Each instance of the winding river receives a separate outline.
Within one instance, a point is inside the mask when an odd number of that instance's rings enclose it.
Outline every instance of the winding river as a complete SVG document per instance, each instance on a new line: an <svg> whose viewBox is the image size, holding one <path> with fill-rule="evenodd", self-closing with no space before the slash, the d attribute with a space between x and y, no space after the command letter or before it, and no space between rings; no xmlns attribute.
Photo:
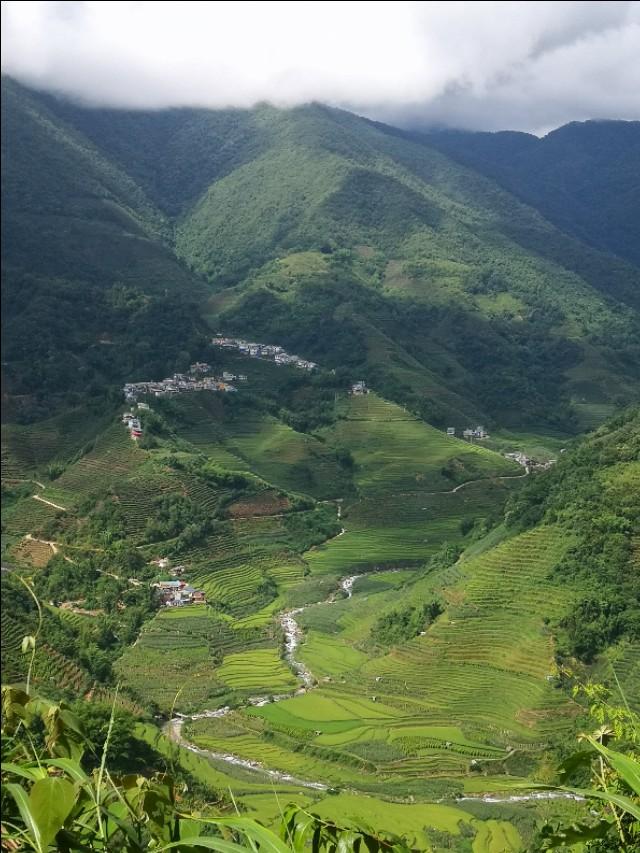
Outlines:
<svg viewBox="0 0 640 853"><path fill-rule="evenodd" d="M297 660L295 654L303 635L296 618L309 607L333 604L342 597L340 593L345 593L347 598L352 598L354 582L363 575L351 575L341 580L339 588L322 601L285 611L278 616L285 638L285 657L295 673L302 683L297 690L272 696L259 696L249 697L246 701L247 705L259 707L303 694L315 686L315 677L302 661ZM242 759L230 753L218 752L200 748L186 739L182 732L185 722L201 719L221 718L233 711L228 705L214 710L208 710L192 715L176 714L166 725L164 730L168 737L181 746L197 754L265 775L274 780L319 790L325 790L330 786L318 781L303 780L283 772L264 768L259 761Z"/></svg>
<svg viewBox="0 0 640 853"><path fill-rule="evenodd" d="M246 699L246 705L260 707L272 702L282 701L307 692L315 687L315 678L305 664L296 659L295 654L303 635L296 618L309 607L332 604L341 599L341 592L352 598L354 584L363 575L351 575L341 580L339 588L322 601L285 611L278 616L285 638L285 657L302 683L297 690L272 696L254 696ZM302 779L280 771L267 769L258 761L239 758L231 753L219 752L200 748L185 738L182 732L185 722L206 719L223 718L234 710L227 705L217 709L204 711L191 715L176 714L165 726L164 731L170 739L194 753L260 774L273 780L315 790L325 790L329 787L326 783ZM448 802L480 801L488 804L511 803L565 798L579 800L583 798L569 792L553 791L538 791L525 794L500 796L492 795L443 799Z"/></svg>
<svg viewBox="0 0 640 853"><path fill-rule="evenodd" d="M285 638L285 658L302 683L297 690L271 696L254 696L246 699L246 705L257 707L291 698L305 693L315 687L315 678L305 664L296 658L296 652L303 634L296 618L309 607L332 604L341 599L341 592L352 598L354 584L362 575L356 574L343 578L338 588L323 601L284 611L278 616ZM202 749L186 739L182 732L185 722L209 718L221 718L233 711L228 705L220 708L191 715L176 714L164 727L165 735L184 748L208 758L223 762L261 774L273 780L318 790L326 790L329 786L323 782L304 780L283 772L267 769L259 761L240 758L230 753ZM486 803L508 803L565 798L580 800L580 796L567 792L549 790L532 792L526 794L501 796L491 795L455 798L448 801L480 801ZM521 475L499 477L498 479L515 479L526 476L531 472L525 465L525 473ZM448 493L454 493L476 481L469 481L456 486ZM341 518L341 507L338 501L338 518ZM346 533L343 527L338 536Z"/></svg>

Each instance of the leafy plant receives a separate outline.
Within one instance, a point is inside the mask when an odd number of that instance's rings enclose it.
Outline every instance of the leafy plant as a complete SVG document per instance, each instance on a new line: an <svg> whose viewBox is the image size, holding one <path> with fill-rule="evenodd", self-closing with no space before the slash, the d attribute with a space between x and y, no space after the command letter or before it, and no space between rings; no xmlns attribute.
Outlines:
<svg viewBox="0 0 640 853"><path fill-rule="evenodd" d="M596 808L595 820L567 826L554 827L549 825L543 827L539 839L541 849L548 850L579 844L587 844L587 850L606 852L636 850L640 844L640 766L638 746L640 732L638 715L631 710L626 702L623 707L610 705L608 691L601 685L589 683L575 688L575 695L584 694L590 702L590 715L601 724L594 733L580 735L579 739L589 745L589 749L578 751L565 760L560 768L562 780L568 781L581 769L588 768L591 778L591 787L562 786L561 790L583 798ZM627 750L613 749L605 744L612 738L619 740ZM598 846L603 838L607 847Z"/></svg>
<svg viewBox="0 0 640 853"><path fill-rule="evenodd" d="M65 703L57 704L19 688L2 687L2 784L3 842L17 850L50 851L122 851L128 853L176 850L188 853L209 850L232 853L249 850L269 853L358 851L412 853L398 836L364 827L346 829L290 804L284 811L280 837L257 822L241 815L213 817L183 811L184 792L168 774L157 773L149 777L138 774L114 775L106 766L115 717L112 712L99 766L87 774L81 764L87 743L78 718Z"/></svg>

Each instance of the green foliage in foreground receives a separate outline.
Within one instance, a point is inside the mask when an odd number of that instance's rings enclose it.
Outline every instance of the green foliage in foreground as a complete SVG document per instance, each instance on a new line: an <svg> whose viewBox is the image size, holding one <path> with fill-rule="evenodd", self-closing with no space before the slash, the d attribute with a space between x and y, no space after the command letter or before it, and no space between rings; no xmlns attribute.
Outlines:
<svg viewBox="0 0 640 853"><path fill-rule="evenodd" d="M626 853L640 848L640 765L638 747L640 740L640 718L630 709L623 696L624 706L612 706L609 691L600 684L577 685L573 694L584 696L589 703L589 715L600 725L596 731L578 736L588 747L568 757L560 766L560 776L565 785L586 772L590 783L589 787L565 787L564 789L584 798L592 806L589 817L580 823L569 826L546 825L540 830L536 848L543 850L577 848L594 853ZM611 739L616 741L616 750L606 745Z"/></svg>
<svg viewBox="0 0 640 853"><path fill-rule="evenodd" d="M185 853L208 850L230 853L246 850L286 853L290 851L393 851L411 853L400 837L366 828L344 830L330 820L324 820L291 804L284 810L279 837L255 821L241 816L210 817L185 812L182 793L167 774L117 776L106 765L115 720L111 716L99 767L87 774L81 761L87 744L79 719L63 704L57 704L15 688L3 688L2 771L3 782L2 805L4 843L15 842L17 850L51 851L116 851L176 850ZM42 730L44 743L40 749L34 744L33 734Z"/></svg>
<svg viewBox="0 0 640 853"><path fill-rule="evenodd" d="M293 804L283 808L279 836L257 822L240 815L210 816L208 806L194 811L188 790L163 773L119 775L112 771L112 744L118 737L114 711L108 718L100 762L89 771L83 759L89 744L80 718L67 706L30 693L28 680L26 690L9 686L2 689L2 803L4 845L15 843L10 849L44 851L123 851L130 852L178 850L187 853L209 850L231 853L247 850L280 853L358 851L412 853L401 837L363 825L344 828ZM593 774L590 788L565 787L561 789L581 796L594 806L583 822L570 826L543 826L531 851L572 848L587 843L586 850L596 853L634 850L640 838L640 766L637 753L638 717L626 708L612 708L602 687L588 684L583 690L591 702L591 715L598 721L609 720L592 735L582 736L589 747L568 758L560 770L567 781L585 766ZM626 751L604 745L613 736ZM25 652L34 651L33 638L25 637ZM90 722L94 714L82 715Z"/></svg>

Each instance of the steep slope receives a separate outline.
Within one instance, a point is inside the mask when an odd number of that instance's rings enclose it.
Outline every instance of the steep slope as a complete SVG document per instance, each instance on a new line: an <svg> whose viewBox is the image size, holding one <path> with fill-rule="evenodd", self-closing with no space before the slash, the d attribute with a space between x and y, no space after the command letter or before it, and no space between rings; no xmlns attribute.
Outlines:
<svg viewBox="0 0 640 853"><path fill-rule="evenodd" d="M279 337L336 367L345 362L334 341L352 339L351 362L384 386L386 393L420 408L428 419L458 421L480 415L501 420L517 419L571 425L563 405L571 396L579 403L610 403L635 397L638 317L634 305L638 277L633 268L580 246L491 182L452 163L424 145L390 135L350 115L316 106L287 113L270 112L274 142L267 152L216 181L182 219L177 232L178 251L218 287L239 280L243 285L210 301L211 323L255 335ZM595 348L608 378L596 374L589 363ZM300 255L305 250L320 250L320 256Z"/></svg>
<svg viewBox="0 0 640 853"><path fill-rule="evenodd" d="M53 236L63 244L59 266L88 276L86 256L96 260L96 277L138 282L146 290L163 281L174 300L193 292L192 279L170 253L175 228L175 253L214 293L202 310L211 326L281 343L333 369L345 368L353 380L362 376L384 394L432 422L462 427L476 421L571 431L595 424L639 393L640 369L637 270L624 262L591 249L563 233L496 183L408 135L317 104L285 112L263 104L252 111L178 110L140 113L82 108L57 99L19 91L19 102L29 105L13 123L23 123L29 162L48 162L35 145L42 135L30 117L35 113L57 128L54 138L72 138L59 162L33 178L46 189L49 170L64 177L65 186L44 195L63 198L66 211L80 209L84 233L69 241L57 218ZM39 222L36 205L14 187L7 197L8 210L27 208L25 232L32 236ZM195 337L179 325L162 333L175 341L169 363L196 350ZM37 299L25 308L20 286L12 287L8 313L30 311L29 335L33 337L42 307ZM115 206L129 224L106 237L105 212ZM7 255L33 271L43 267L20 245ZM156 268L122 250L123 239L128 247L146 246ZM113 300L91 294L106 318ZM16 157L16 176L28 171L28 161ZM54 246L43 228L43 251ZM134 221L145 236L131 237ZM61 338L67 331L57 327L51 337ZM141 362L141 357L127 362L130 371Z"/></svg>
<svg viewBox="0 0 640 853"><path fill-rule="evenodd" d="M40 99L12 81L3 78L2 115L2 184L3 322L8 333L3 336L4 377L10 393L22 396L21 405L27 414L42 413L56 394L79 392L125 378L136 366L159 369L196 343L197 315L180 304L199 299L200 285L176 258L170 244L171 226L132 179L97 150L84 136L49 111ZM162 337L167 347L161 358L152 352L153 340ZM43 404L33 395L49 399Z"/></svg>
<svg viewBox="0 0 640 853"><path fill-rule="evenodd" d="M587 121L568 124L539 139L529 134L509 132L489 133L441 132L426 135L425 141L457 160L497 180L500 184L537 209L558 227L589 245L615 254L640 266L640 250L638 236L640 229L640 122L604 121Z"/></svg>

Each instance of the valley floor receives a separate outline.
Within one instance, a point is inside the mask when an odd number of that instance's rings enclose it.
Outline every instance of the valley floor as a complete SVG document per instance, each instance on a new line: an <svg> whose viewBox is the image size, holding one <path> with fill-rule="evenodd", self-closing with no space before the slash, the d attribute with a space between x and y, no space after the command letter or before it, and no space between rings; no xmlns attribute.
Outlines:
<svg viewBox="0 0 640 853"><path fill-rule="evenodd" d="M169 554L185 568L188 582L206 591L207 605L162 608L114 665L124 693L140 708L154 707L169 720L163 735L140 714L139 735L169 756L173 740L181 745L177 760L197 778L220 790L231 788L250 813L268 821L277 818L279 800L310 803L320 813L364 819L407 834L420 849L438 849L446 834L461 851L472 838L474 853L520 850L534 823L530 812L507 798L529 786L550 744L570 733L578 708L562 689L549 622L560 618L572 602L574 588L554 578L553 568L572 544L563 529L550 524L514 536L493 523L528 473L495 452L448 437L375 395L337 398L337 421L309 436L298 433L269 415L225 417L204 398L181 401L172 424L176 437L148 451L134 445L120 426L108 426L89 450L50 483L28 481L30 469L8 443L5 475L23 482L24 494L8 511L4 534L11 557L38 570L54 557L73 564L109 548L78 539L84 500L103 487L123 514L126 531L146 560ZM164 495L184 495L220 519L201 540L183 546L178 539L150 543L145 537L146 522ZM438 602L435 618L391 643L380 634L380 617L394 624L430 602ZM38 663L40 675L89 688L74 663L54 654ZM194 474L181 459L244 473L245 493ZM80 603L54 612L87 625L93 617ZM3 609L3 639L17 640L19 631ZM350 470L337 466L333 448L349 450ZM576 803L549 800L555 813L572 814ZM46 535L47 524L57 526L57 536ZM481 795L501 793L486 803Z"/></svg>

